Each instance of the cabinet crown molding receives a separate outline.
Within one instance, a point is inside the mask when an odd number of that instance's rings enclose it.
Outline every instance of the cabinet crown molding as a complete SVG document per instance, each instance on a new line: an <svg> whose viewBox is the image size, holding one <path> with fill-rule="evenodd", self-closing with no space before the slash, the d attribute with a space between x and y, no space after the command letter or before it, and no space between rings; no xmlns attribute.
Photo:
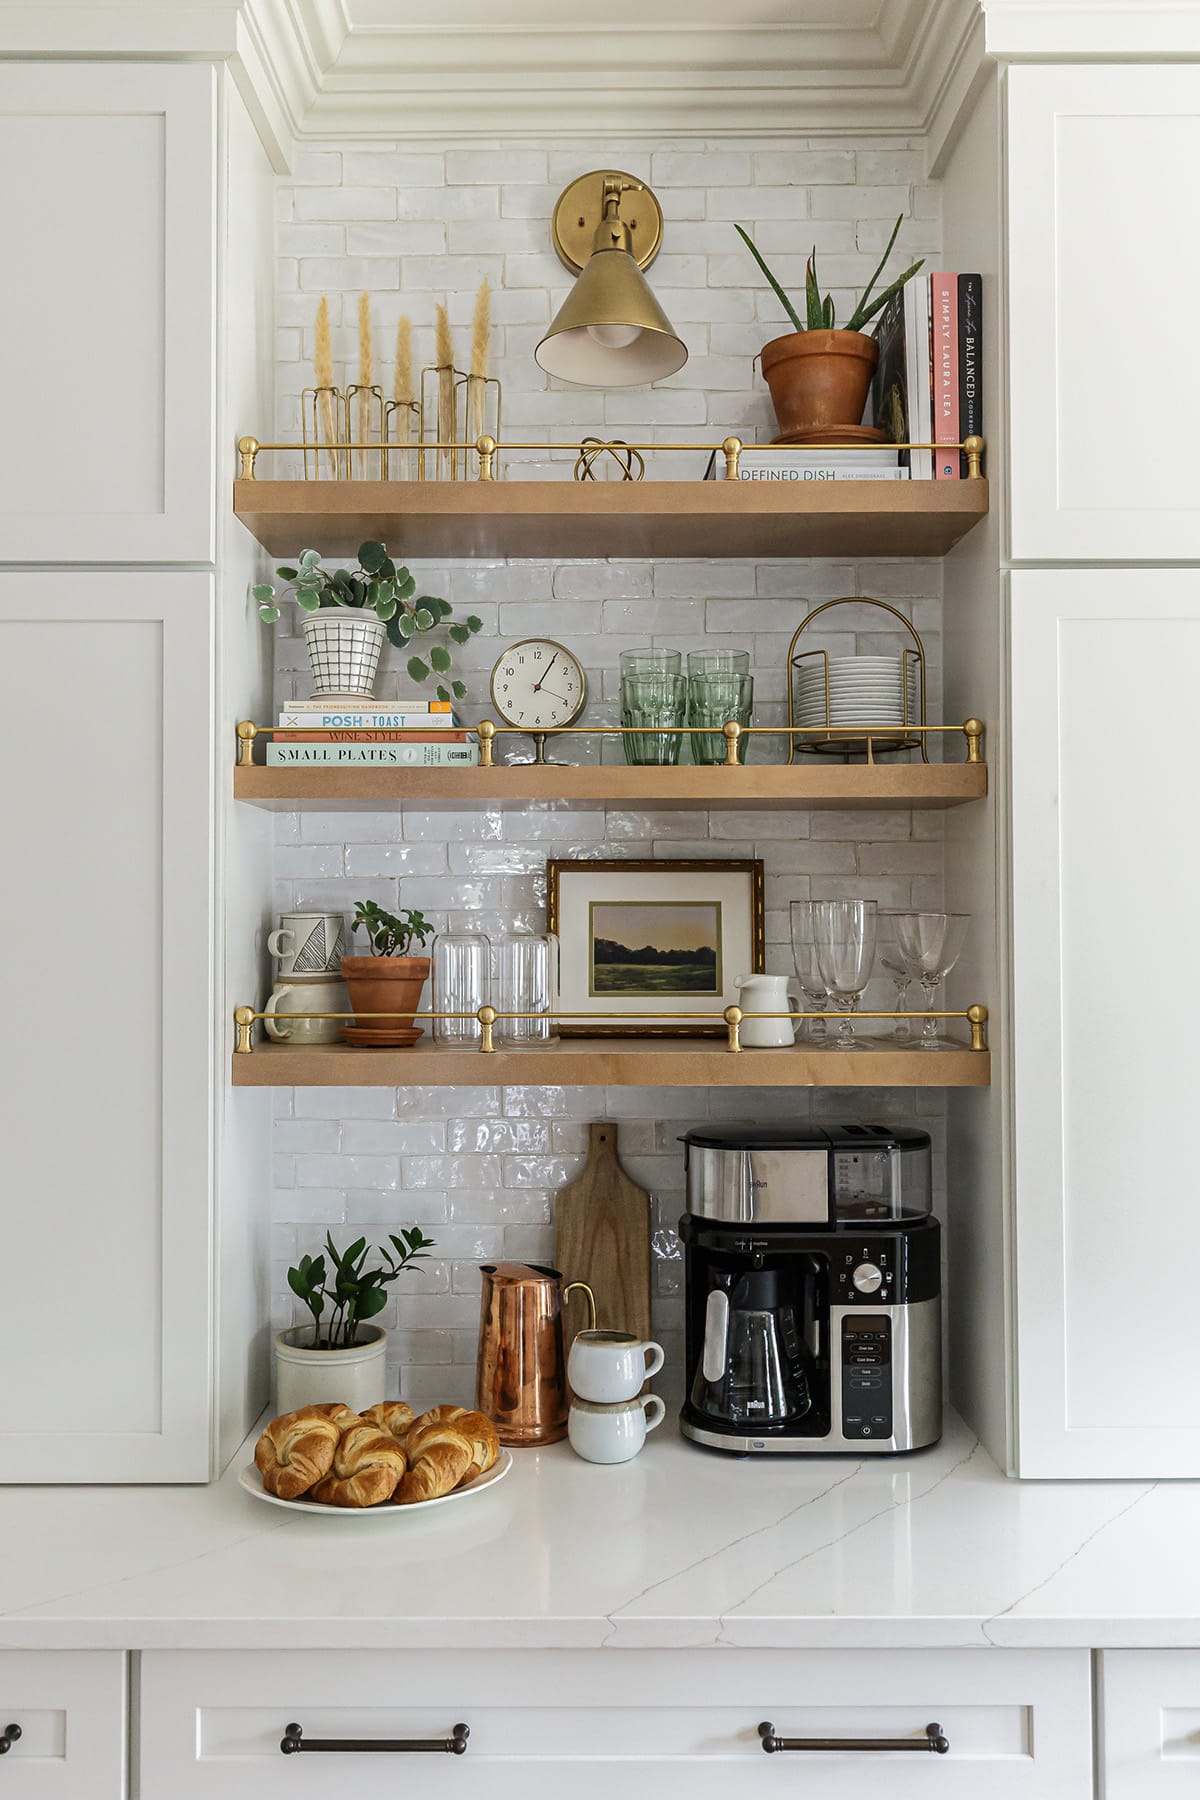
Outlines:
<svg viewBox="0 0 1200 1800"><path fill-rule="evenodd" d="M666 0L614 0L601 12L545 0L514 0L501 14L483 0L450 0L423 16L399 19L389 0L124 0L112 5L0 0L0 57L93 55L207 59L226 62L278 167L286 167L297 144L344 139L468 141L537 136L739 136L924 135L934 126L948 94L961 88L964 53L978 60L980 0L794 0L785 23L765 0L699 0L683 11Z"/></svg>

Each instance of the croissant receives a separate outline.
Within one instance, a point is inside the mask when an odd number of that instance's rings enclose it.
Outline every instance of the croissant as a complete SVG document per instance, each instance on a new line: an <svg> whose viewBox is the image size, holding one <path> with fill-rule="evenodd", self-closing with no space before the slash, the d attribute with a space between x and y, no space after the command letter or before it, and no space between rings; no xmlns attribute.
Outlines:
<svg viewBox="0 0 1200 1800"><path fill-rule="evenodd" d="M341 1434L340 1426L325 1415L323 1409L309 1407L290 1412L269 1422L256 1444L254 1461L262 1476L264 1491L284 1500L300 1497L330 1471Z"/></svg>
<svg viewBox="0 0 1200 1800"><path fill-rule="evenodd" d="M415 1418L412 1408L402 1401L378 1402L363 1413L364 1420L372 1423L403 1445Z"/></svg>
<svg viewBox="0 0 1200 1800"><path fill-rule="evenodd" d="M417 1445L412 1445L412 1432L405 1448L410 1464L396 1491L396 1499L402 1505L441 1497L451 1492L474 1467L474 1443L451 1424L434 1421L423 1428Z"/></svg>
<svg viewBox="0 0 1200 1800"><path fill-rule="evenodd" d="M473 1467L467 1474L482 1473L493 1466L499 1454L499 1438L493 1422L483 1413L452 1405L443 1405L431 1409L416 1420L410 1428L406 1441L410 1463L414 1460L429 1431L451 1426L472 1442Z"/></svg>
<svg viewBox="0 0 1200 1800"><path fill-rule="evenodd" d="M407 1468L405 1454L393 1438L370 1423L360 1419L341 1434L334 1450L331 1470L312 1488L312 1499L335 1506L356 1508L376 1505L391 1498Z"/></svg>
<svg viewBox="0 0 1200 1800"><path fill-rule="evenodd" d="M342 1431L359 1422L361 1416L344 1403L340 1402L318 1404L306 1409L319 1414L330 1420Z"/></svg>

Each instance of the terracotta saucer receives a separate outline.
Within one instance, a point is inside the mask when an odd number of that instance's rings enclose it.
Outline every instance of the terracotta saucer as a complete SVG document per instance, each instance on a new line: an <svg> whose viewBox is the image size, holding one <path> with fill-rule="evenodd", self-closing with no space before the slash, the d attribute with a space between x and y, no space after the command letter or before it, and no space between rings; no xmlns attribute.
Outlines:
<svg viewBox="0 0 1200 1800"><path fill-rule="evenodd" d="M854 447L885 444L889 441L884 430L859 425L830 428L810 428L783 434L770 441L775 446Z"/></svg>
<svg viewBox="0 0 1200 1800"><path fill-rule="evenodd" d="M409 1047L423 1035L423 1028L342 1026L341 1031L342 1040L349 1044L364 1047Z"/></svg>

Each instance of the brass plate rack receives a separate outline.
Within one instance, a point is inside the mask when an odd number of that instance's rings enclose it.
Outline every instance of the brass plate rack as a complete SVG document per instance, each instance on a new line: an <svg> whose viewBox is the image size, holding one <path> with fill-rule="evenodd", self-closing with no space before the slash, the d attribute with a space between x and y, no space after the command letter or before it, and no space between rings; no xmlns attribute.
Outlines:
<svg viewBox="0 0 1200 1800"><path fill-rule="evenodd" d="M479 1053L495 1053L494 1030L499 1021L536 1019L546 1023L578 1023L578 1017L555 1012L501 1011L486 1004L473 1011L362 1012L344 1011L288 1012L288 1019L361 1021L381 1020L410 1025L416 1021L459 1020L476 1019L480 1026ZM755 1012L731 1006L720 1012L683 1012L670 1016L669 1024L688 1022L726 1028L726 1051L741 1054L740 1027L745 1020L788 1020L796 1024L808 1020L843 1021L849 1015L843 1011L787 1011ZM855 1011L853 1020L913 1019L964 1020L969 1026L971 1052L987 1052L988 1007L977 1002L963 1010L907 1012L891 1011ZM234 1009L235 1054L253 1053L253 1026L269 1015L244 1004ZM632 1024L646 1022L664 1024L664 1014L611 1013L590 1014L587 1022L609 1020ZM511 1046L516 1054L526 1047L535 1050L546 1046Z"/></svg>
<svg viewBox="0 0 1200 1800"><path fill-rule="evenodd" d="M865 747L853 741L867 728L832 724L828 651L818 648L797 653L796 646L801 636L817 618L835 606L858 605L874 607L894 619L910 634L916 646L915 651L906 647L901 654L902 717L898 736L887 737L885 729L874 728L866 742L868 762L874 760L874 753L887 754L919 747L923 763L929 761L926 732L933 729L926 723L926 660L923 642L911 621L896 606L865 596L857 595L828 600L810 611L796 629L789 644L787 678L788 724L792 734L787 761L793 764L797 748L807 753L841 755L845 761ZM824 672L825 728L795 726L795 674L808 658L821 658ZM910 658L915 658L919 671L919 724L909 718L909 678ZM796 737L804 740L797 746Z"/></svg>

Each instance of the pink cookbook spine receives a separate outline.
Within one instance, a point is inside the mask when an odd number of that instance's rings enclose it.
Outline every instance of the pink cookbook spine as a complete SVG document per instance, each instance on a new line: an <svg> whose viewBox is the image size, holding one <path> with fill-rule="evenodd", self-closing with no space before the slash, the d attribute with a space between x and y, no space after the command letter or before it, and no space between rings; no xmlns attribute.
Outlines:
<svg viewBox="0 0 1200 1800"><path fill-rule="evenodd" d="M958 282L956 273L936 272L931 277L931 305L933 348L933 440L936 445L955 445L953 452L938 450L934 452L934 474L937 479L960 479L961 458L957 446L960 440L960 415L958 381Z"/></svg>

